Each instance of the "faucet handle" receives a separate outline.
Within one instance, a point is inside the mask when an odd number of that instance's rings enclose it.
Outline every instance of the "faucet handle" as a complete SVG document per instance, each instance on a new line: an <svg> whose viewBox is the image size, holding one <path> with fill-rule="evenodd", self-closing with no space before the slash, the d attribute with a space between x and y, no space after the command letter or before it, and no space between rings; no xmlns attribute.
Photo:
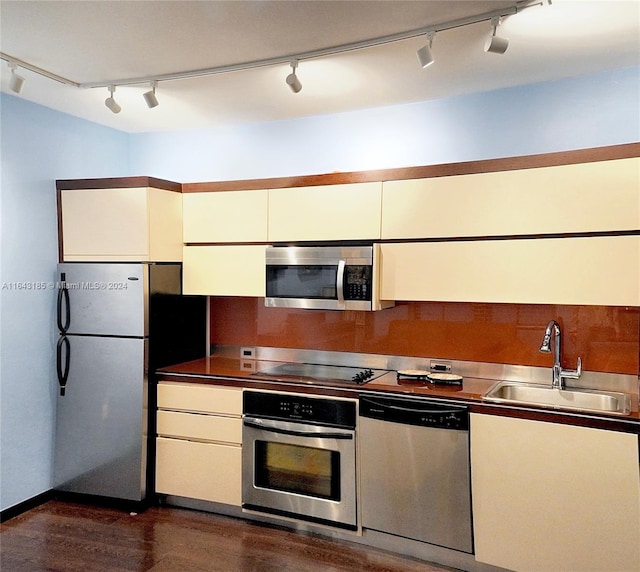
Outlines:
<svg viewBox="0 0 640 572"><path fill-rule="evenodd" d="M582 364L581 357L577 357L577 370L567 370L561 369L560 376L562 378L579 379L582 373Z"/></svg>

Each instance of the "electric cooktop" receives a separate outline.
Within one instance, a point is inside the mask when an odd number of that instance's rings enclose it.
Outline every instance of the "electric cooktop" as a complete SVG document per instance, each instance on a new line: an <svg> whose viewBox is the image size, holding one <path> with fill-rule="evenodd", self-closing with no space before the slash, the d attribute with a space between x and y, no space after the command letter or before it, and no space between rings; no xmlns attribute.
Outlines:
<svg viewBox="0 0 640 572"><path fill-rule="evenodd" d="M267 380L288 381L311 384L324 383L344 385L361 385L369 382L387 373L388 370L373 369L356 367L298 363L286 363L258 371L251 375Z"/></svg>

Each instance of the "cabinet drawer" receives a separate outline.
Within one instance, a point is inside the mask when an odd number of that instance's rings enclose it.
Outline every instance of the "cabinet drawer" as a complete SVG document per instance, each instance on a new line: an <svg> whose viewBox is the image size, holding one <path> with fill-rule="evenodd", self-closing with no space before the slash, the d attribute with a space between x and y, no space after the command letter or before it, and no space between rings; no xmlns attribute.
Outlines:
<svg viewBox="0 0 640 572"><path fill-rule="evenodd" d="M189 413L184 413L173 411L165 411L159 410L157 414L157 432L160 436L230 443L241 444L242 438L242 419L235 417L223 417L205 414Z"/></svg>
<svg viewBox="0 0 640 572"><path fill-rule="evenodd" d="M157 446L156 459L156 491L159 493L228 504L236 506L241 506L241 446L212 444L161 438L156 439Z"/></svg>
<svg viewBox="0 0 640 572"><path fill-rule="evenodd" d="M238 388L225 388L185 383L164 382L158 385L158 408L185 411L213 413L242 416L242 390Z"/></svg>

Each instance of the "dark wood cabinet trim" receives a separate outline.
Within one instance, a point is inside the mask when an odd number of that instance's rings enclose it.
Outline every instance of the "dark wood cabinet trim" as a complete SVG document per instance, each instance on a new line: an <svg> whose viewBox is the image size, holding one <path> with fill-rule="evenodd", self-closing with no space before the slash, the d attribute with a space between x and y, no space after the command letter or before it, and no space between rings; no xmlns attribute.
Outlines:
<svg viewBox="0 0 640 572"><path fill-rule="evenodd" d="M441 177L446 176L493 172L575 164L628 158L640 157L640 142L628 144L515 157L401 168L355 172L347 172L287 177L210 182L183 183L182 192L204 192L250 190L299 187L399 180Z"/></svg>
<svg viewBox="0 0 640 572"><path fill-rule="evenodd" d="M152 177L140 176L135 177L127 177L105 178L86 179L56 180L56 187L58 191L67 190L99 189L120 188L133 188L148 187L177 192L182 192L182 184L175 182Z"/></svg>

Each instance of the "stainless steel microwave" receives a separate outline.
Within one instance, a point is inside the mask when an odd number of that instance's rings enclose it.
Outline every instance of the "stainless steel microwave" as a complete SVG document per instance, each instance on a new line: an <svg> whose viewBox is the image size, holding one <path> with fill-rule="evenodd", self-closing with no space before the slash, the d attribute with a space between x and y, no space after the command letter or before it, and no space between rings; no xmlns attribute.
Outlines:
<svg viewBox="0 0 640 572"><path fill-rule="evenodd" d="M380 301L379 296L379 244L368 246L339 246L289 247L271 246L266 248L266 291L265 306L272 307L342 310L378 310L394 306L394 301Z"/></svg>

